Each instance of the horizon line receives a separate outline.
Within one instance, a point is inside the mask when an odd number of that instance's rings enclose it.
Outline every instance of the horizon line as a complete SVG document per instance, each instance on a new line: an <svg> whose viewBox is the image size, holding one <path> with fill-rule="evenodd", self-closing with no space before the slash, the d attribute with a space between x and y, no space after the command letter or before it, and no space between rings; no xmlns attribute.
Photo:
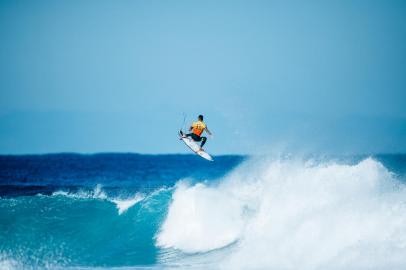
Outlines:
<svg viewBox="0 0 406 270"><path fill-rule="evenodd" d="M110 154L123 155L129 155L152 156L173 156L178 155L189 156L187 155L193 156L196 154L192 153L147 153L124 151L112 151L90 152L82 152L64 151L59 152L54 152L32 153L0 153L0 156L33 156L56 155L81 155L85 156L98 155L106 155ZM324 156L322 155L333 156L365 156L388 155L406 155L406 152L381 152L379 153L350 153L346 154L342 153L331 153L327 154L313 153L306 154L309 155L317 155ZM235 153L230 154L213 154L213 156L266 156L272 155L271 153L267 154L251 154ZM295 154L289 153L281 155L293 155ZM303 154L298 155L303 157Z"/></svg>

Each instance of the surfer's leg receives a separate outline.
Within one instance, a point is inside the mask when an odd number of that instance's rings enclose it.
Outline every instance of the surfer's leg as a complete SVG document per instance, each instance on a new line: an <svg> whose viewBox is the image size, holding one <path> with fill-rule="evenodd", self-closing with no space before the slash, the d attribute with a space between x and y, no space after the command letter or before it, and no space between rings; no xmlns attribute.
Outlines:
<svg viewBox="0 0 406 270"><path fill-rule="evenodd" d="M207 137L201 137L202 142L201 143L200 147L202 148L206 142L207 141Z"/></svg>
<svg viewBox="0 0 406 270"><path fill-rule="evenodd" d="M197 142L201 141L201 137L193 133L191 133L191 136L193 140Z"/></svg>

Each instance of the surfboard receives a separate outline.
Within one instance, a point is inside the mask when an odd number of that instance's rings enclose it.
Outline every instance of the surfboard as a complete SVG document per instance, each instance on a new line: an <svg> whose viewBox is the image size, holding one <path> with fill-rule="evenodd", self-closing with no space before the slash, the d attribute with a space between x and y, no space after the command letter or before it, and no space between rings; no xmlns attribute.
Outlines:
<svg viewBox="0 0 406 270"><path fill-rule="evenodd" d="M200 147L192 138L188 137L182 137L182 136L179 132L179 138L195 153L205 159L209 161L214 161L212 157L206 152L202 150L200 150Z"/></svg>

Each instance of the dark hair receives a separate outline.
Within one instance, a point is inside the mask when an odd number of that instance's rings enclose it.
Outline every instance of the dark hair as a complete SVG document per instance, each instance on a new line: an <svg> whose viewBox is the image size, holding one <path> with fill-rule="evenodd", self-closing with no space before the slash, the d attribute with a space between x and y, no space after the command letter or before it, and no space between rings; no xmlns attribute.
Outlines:
<svg viewBox="0 0 406 270"><path fill-rule="evenodd" d="M199 120L203 121L203 115L199 115L198 118Z"/></svg>

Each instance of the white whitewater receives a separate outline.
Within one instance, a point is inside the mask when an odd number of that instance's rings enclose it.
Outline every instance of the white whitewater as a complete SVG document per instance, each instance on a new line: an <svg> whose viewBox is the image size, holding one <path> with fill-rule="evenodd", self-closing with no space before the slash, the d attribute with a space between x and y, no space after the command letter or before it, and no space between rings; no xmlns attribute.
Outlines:
<svg viewBox="0 0 406 270"><path fill-rule="evenodd" d="M76 199L90 199L105 200L111 202L115 204L119 215L123 214L125 212L130 208L139 202L143 200L146 196L141 193L136 193L130 197L118 197L110 198L103 190L101 185L97 185L92 191L87 190L87 191L80 190L76 192L59 191L53 192L52 196L63 196Z"/></svg>
<svg viewBox="0 0 406 270"><path fill-rule="evenodd" d="M215 185L209 186L203 184L189 185L184 182L178 183L166 218L157 237L157 246L176 249L187 254L215 250L236 243L216 261L216 267L223 269L406 269L406 190L382 164L375 160L368 158L355 165L344 165L335 163L315 164L297 161L252 161L245 163Z"/></svg>
<svg viewBox="0 0 406 270"><path fill-rule="evenodd" d="M145 198L145 196L139 193L136 193L133 197L126 199L112 199L111 201L115 203L118 210L119 215L123 214L126 211L137 203L141 201Z"/></svg>

